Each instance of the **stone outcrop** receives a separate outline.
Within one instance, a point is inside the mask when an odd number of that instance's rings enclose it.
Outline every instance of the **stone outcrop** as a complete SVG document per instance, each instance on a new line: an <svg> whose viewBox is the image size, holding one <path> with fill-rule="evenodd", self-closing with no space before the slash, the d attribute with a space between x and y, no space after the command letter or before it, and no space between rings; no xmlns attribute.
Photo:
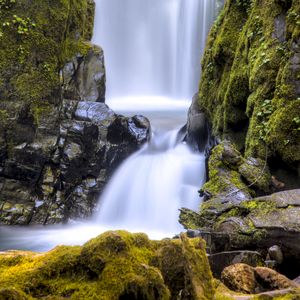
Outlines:
<svg viewBox="0 0 300 300"><path fill-rule="evenodd" d="M189 218L186 211L183 210L181 220L187 218L189 222L186 226L197 228L205 228L209 233L207 235L213 236L217 234L224 235L223 239L223 248L219 244L217 252L237 250L249 250L254 249L264 254L267 261L270 260L277 269L293 278L297 276L297 269L300 264L299 248L300 242L299 238L300 234L299 230L300 226L299 221L300 208L299 204L300 198L300 190L292 190L290 191L283 191L270 195L243 201L239 203L224 203L213 200L209 200L203 204L204 208L199 213L193 212L193 218ZM278 245L280 241L280 251L275 253L272 249L274 245ZM198 235L202 236L200 230ZM265 255L268 254L268 259Z"/></svg>
<svg viewBox="0 0 300 300"><path fill-rule="evenodd" d="M65 99L59 107L49 107L40 113L38 125L32 127L32 137L22 136L23 140L12 147L3 162L0 214L0 222L6 224L19 224L40 223L44 224L64 222L71 218L86 218L91 215L100 193L112 172L124 159L150 138L150 125L148 120L141 116L128 118L115 114L105 103L77 101ZM23 125L31 126L30 119ZM17 125L13 124L12 129Z"/></svg>
<svg viewBox="0 0 300 300"><path fill-rule="evenodd" d="M116 114L103 103L105 98L105 70L103 52L100 47L90 44L92 34L95 2L89 0L36 2L26 1L11 1L7 4L1 3L0 18L9 25L0 27L0 100L0 224L44 224L65 222L71 219L89 217L106 182L120 162L150 138L150 125L148 120L141 116L127 118Z"/></svg>
<svg viewBox="0 0 300 300"><path fill-rule="evenodd" d="M202 74L199 91L199 98L198 103L201 110L205 112L212 128L212 134L222 140L227 139L234 143L238 150L244 151L246 157L250 156L264 160L265 156L269 158L268 162L272 173L280 181L285 183L287 189L299 188L300 164L300 118L300 81L299 77L300 67L300 38L299 21L300 9L299 2L294 0L284 1L273 0L251 1L243 1L229 0L225 2L225 7L216 21L209 35L205 53L202 63Z"/></svg>

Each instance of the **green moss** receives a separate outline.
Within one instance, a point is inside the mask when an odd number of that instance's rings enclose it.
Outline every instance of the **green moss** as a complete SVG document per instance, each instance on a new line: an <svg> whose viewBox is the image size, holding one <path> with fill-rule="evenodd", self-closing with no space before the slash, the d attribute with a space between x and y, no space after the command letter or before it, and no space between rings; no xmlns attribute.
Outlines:
<svg viewBox="0 0 300 300"><path fill-rule="evenodd" d="M291 153L299 153L300 141L299 131L291 131L292 120L299 111L299 103L297 102L296 87L299 82L300 69L291 63L295 51L293 45L298 39L300 28L300 9L297 1L291 1L290 4L274 0L252 1L238 1L232 0L225 3L225 7L210 33L202 65L203 69L199 92L199 103L203 110L206 111L212 125L214 135L232 140L240 149L245 150L247 156L251 156L264 158L267 146L269 156L280 156L282 160L291 165L299 162L299 156ZM282 16L286 18L287 31L285 36L277 38L275 24ZM294 111L290 116L287 111ZM270 101L267 107L265 101Z"/></svg>
<svg viewBox="0 0 300 300"><path fill-rule="evenodd" d="M220 197L228 195L228 196L235 190L242 190L249 194L253 191L249 190L246 185L243 181L237 169L239 162L235 164L226 161L226 157L224 158L226 154L225 144L218 144L212 151L209 161L209 182L205 183L202 189L211 195L211 197L218 196ZM233 152L236 157L236 159L242 161L239 151L238 153L234 148L230 148L230 152ZM232 147L229 143L226 147Z"/></svg>
<svg viewBox="0 0 300 300"><path fill-rule="evenodd" d="M59 71L65 63L78 53L86 54L91 45L85 40L91 38L93 25L94 7L93 1L87 0L58 0L47 2L41 0L33 1L22 0L9 2L0 12L1 21L0 28L0 94L2 102L19 102L33 109L31 113L35 117L36 125L38 121L38 114L48 106L57 105L60 101L60 84Z"/></svg>
<svg viewBox="0 0 300 300"><path fill-rule="evenodd" d="M147 300L170 299L171 295L177 296L180 291L195 295L194 299L208 300L212 299L214 292L211 273L205 251L205 243L199 239L189 240L184 234L177 240L150 241L145 234L133 234L123 231L111 231L103 234L83 245L74 247L60 246L46 253L41 254L37 253L13 251L0 255L0 298L2 291L5 296L16 295L22 299L39 299L43 298L52 299L68 298L73 299L87 299L116 300L124 298L129 299L143 299Z"/></svg>

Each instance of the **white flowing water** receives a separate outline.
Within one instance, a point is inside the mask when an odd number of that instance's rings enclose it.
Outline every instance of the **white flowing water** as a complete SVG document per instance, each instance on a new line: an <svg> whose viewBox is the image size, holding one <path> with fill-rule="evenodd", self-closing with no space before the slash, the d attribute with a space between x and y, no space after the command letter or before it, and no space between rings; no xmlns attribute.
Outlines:
<svg viewBox="0 0 300 300"><path fill-rule="evenodd" d="M178 222L179 208L184 207L196 209L200 201L197 191L205 181L205 162L203 154L192 152L187 145L177 142L178 128L186 122L187 109L193 95L197 90L200 73L200 59L203 52L208 31L216 15L218 7L216 0L121 0L97 0L94 42L103 45L107 68L107 102L114 110L128 115L141 112L150 119L154 132L151 142L138 152L125 161L113 177L101 198L96 221L109 227L126 229L134 231L143 231L149 233L158 232L169 236L183 229Z"/></svg>
<svg viewBox="0 0 300 300"><path fill-rule="evenodd" d="M177 142L177 131L186 121L187 110L193 94L197 91L197 87L200 76L200 59L203 52L208 31L216 15L222 0L96 0L96 16L93 42L102 46L105 54L107 77L107 104L116 111L126 115L143 114L150 119L153 131L153 137L150 143L127 159L116 172L101 197L97 213L91 222L65 226L59 225L55 226L22 228L0 227L0 250L12 248L14 249L47 250L58 244L81 244L104 231L112 229L126 229L134 232L143 230L152 238L161 238L175 234L183 229L178 222L179 208L185 206L196 210L200 201L197 191L203 183L205 170L203 154L191 152L187 145Z"/></svg>
<svg viewBox="0 0 300 300"><path fill-rule="evenodd" d="M165 98L172 99L173 106L175 100L189 101L197 90L201 71L200 59L204 50L207 34L220 6L220 0L96 0L96 16L93 42L102 46L105 52L105 58L107 69L107 96L110 104L125 97L124 102L128 101L128 96L138 102L140 106L153 103L153 98L158 97L160 102ZM118 110L120 106L115 106Z"/></svg>

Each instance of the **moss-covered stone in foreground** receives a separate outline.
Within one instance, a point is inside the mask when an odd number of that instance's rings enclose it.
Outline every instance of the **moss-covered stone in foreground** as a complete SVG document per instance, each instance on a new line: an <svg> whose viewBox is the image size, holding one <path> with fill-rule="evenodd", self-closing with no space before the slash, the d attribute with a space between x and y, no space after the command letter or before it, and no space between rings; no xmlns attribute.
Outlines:
<svg viewBox="0 0 300 300"><path fill-rule="evenodd" d="M181 293L183 299L194 299L204 300L213 299L214 291L213 281L205 251L205 243L199 239L188 240L183 234L179 240L150 241L145 234L130 234L124 231L117 231L113 232L107 232L88 242L81 247L72 247L60 246L47 253L42 254L36 253L14 251L0 255L0 296L15 299L39 299L43 298L52 299L99 299L103 300L126 299L138 300L149 299L170 299L174 299Z"/></svg>
<svg viewBox="0 0 300 300"><path fill-rule="evenodd" d="M63 299L136 300L162 300L166 299L195 300L214 300L236 299L237 294L231 291L221 284L213 279L205 251L206 244L201 238L189 239L185 234L181 234L180 239L156 241L150 241L146 235L141 233L133 234L123 231L109 231L89 241L81 247L59 246L47 253L39 253L16 251L12 251L0 254L0 299L26 300L31 299ZM298 299L293 296L300 294L296 289L285 292L285 298L273 298L276 299ZM253 297L248 299L264 299L262 296Z"/></svg>

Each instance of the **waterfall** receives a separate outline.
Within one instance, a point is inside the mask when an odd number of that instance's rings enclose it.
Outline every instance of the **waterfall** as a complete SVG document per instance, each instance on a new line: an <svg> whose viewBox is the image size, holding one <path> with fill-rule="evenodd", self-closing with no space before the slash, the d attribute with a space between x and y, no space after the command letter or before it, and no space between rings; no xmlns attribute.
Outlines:
<svg viewBox="0 0 300 300"><path fill-rule="evenodd" d="M197 191L204 182L205 159L203 154L193 153L187 146L181 143L177 144L177 129L156 135L149 144L125 161L116 173L108 185L101 199L99 211L97 218L100 224L115 228L125 228L132 231L159 232L163 232L168 235L179 232L183 229L178 222L179 207L188 207L196 210L199 203L199 197Z"/></svg>
<svg viewBox="0 0 300 300"><path fill-rule="evenodd" d="M200 201L197 191L205 181L205 160L203 154L192 152L186 144L176 143L178 128L185 123L187 107L193 95L197 90L200 73L200 61L205 45L206 38L217 11L217 0L96 0L96 21L93 41L104 48L107 71L107 103L117 111L129 114L143 113L150 118L154 133L151 142L125 161L110 181L100 199L95 221L110 228L125 229L135 231L144 231L148 233L163 232L169 236L183 229L178 222L179 208L184 207L197 209Z"/></svg>
<svg viewBox="0 0 300 300"><path fill-rule="evenodd" d="M102 46L104 50L107 69L107 93L108 105L114 99L126 96L141 98L145 96L150 97L163 97L177 99L190 100L197 89L200 76L200 58L205 46L206 36L216 15L218 0L96 0L96 15L93 42Z"/></svg>

